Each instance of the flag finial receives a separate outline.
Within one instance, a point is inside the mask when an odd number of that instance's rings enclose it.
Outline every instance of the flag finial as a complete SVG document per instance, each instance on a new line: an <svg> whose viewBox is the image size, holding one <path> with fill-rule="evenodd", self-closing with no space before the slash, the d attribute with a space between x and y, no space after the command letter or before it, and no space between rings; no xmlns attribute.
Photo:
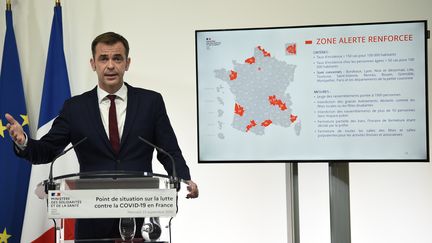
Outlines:
<svg viewBox="0 0 432 243"><path fill-rule="evenodd" d="M6 10L10 11L11 9L11 0L6 0Z"/></svg>
<svg viewBox="0 0 432 243"><path fill-rule="evenodd" d="M61 5L60 0L55 0L55 4L56 6L60 6Z"/></svg>

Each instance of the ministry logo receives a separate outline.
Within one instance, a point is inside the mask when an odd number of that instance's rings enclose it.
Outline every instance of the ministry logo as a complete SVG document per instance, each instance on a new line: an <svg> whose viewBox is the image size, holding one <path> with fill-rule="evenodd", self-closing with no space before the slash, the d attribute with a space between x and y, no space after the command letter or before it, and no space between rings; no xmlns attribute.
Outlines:
<svg viewBox="0 0 432 243"><path fill-rule="evenodd" d="M206 49L209 50L210 50L210 48L217 46L218 46L222 43L220 42L219 42L215 40L214 40L210 37L206 37Z"/></svg>

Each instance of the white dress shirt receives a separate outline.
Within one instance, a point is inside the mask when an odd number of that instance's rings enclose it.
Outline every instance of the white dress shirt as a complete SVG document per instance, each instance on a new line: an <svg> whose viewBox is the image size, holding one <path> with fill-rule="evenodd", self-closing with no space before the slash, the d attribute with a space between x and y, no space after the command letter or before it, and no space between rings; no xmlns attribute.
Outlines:
<svg viewBox="0 0 432 243"><path fill-rule="evenodd" d="M117 96L115 100L118 128L120 141L121 141L125 120L126 116L127 98L127 86L123 83L122 87L115 93L111 94ZM107 95L111 95L98 86L97 91L99 107L101 117L104 128L109 139L109 113L110 101Z"/></svg>

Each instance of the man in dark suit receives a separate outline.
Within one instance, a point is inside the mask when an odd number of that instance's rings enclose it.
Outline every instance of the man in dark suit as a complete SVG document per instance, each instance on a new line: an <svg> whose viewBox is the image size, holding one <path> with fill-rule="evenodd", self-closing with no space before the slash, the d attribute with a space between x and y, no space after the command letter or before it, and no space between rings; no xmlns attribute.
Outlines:
<svg viewBox="0 0 432 243"><path fill-rule="evenodd" d="M94 89L67 100L49 132L39 140L30 139L24 132L20 124L9 114L4 115L8 121L7 128L16 145L15 150L18 156L25 158L34 164L48 163L70 143L74 144L86 137L83 143L75 148L81 172L107 170L152 171L152 160L153 148L143 143L138 137L144 138L171 154L175 158L177 176L187 182L188 198L198 198L198 187L191 179L188 167L178 145L177 140L168 118L163 100L160 94L153 91L132 87L124 82L123 77L130 64L128 41L120 35L112 32L107 32L96 37L92 43L92 57L90 61L91 67L98 75L98 85ZM77 221L75 234L77 239L108 237L119 237L118 226L118 219L82 219ZM168 156L158 153L157 158L163 165L168 174L172 174L172 165ZM140 229L141 220L136 226Z"/></svg>

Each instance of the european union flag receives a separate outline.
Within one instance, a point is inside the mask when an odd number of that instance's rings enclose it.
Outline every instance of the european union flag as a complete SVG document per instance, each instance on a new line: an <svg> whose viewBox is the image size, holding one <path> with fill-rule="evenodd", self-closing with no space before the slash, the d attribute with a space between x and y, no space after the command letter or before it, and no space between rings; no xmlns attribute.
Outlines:
<svg viewBox="0 0 432 243"><path fill-rule="evenodd" d="M17 48L13 26L12 12L9 8L6 12L6 30L0 78L0 193L1 197L0 202L0 242L19 243L21 238L21 232L25 209L31 165L27 161L20 159L14 154L13 147L13 143L6 128L7 121L4 116L5 112L11 114L23 127L26 133L29 134L28 125L28 120L23 89L22 80Z"/></svg>

